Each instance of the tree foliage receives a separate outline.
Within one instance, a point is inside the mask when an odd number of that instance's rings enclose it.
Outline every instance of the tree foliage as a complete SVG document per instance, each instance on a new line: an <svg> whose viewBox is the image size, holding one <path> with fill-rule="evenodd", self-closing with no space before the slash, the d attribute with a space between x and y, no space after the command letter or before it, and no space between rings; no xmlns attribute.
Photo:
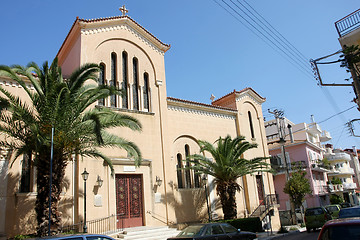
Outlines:
<svg viewBox="0 0 360 240"><path fill-rule="evenodd" d="M243 136L235 137L233 140L229 135L224 138L220 137L215 143L214 145L206 141L198 140L198 144L200 148L200 154L196 154L189 157L186 161L190 161L190 167L198 174L204 174L213 176L216 187L217 193L219 195L224 215L224 219L232 219L237 217L237 209L235 195L236 191L240 191L240 186L237 180L241 177L256 172L271 171L270 165L265 162L265 157L258 157L248 160L243 157L244 153L248 150L257 147L257 145L247 142ZM212 159L206 157L204 153L209 153L212 157Z"/></svg>
<svg viewBox="0 0 360 240"><path fill-rule="evenodd" d="M283 190L284 192L285 193L289 195L290 199L294 204L297 208L298 207L302 206L302 203L305 199L306 194L311 194L312 192L310 186L309 180L305 177L307 173L303 170L299 169L297 171L293 172L289 180L287 181Z"/></svg>
<svg viewBox="0 0 360 240"><path fill-rule="evenodd" d="M125 127L135 130L141 130L141 124L134 118L111 110L107 108L93 107L98 101L113 95L121 95L121 91L114 87L90 84L89 80L97 80L98 76L99 66L95 64L86 64L73 72L67 80L63 78L57 59L49 66L46 61L41 68L35 63L29 63L27 67L16 65L11 67L0 65L0 74L10 78L21 86L27 95L27 98L21 98L0 86L0 132L5 138L0 139L0 147L11 150L14 161L20 156L25 154L32 157L32 164L37 170L37 190L36 209L38 225L37 231L40 236L47 235L47 229L49 221L50 165L51 155L53 160L51 195L51 230L53 235L59 231L61 216L58 207L67 163L71 160L72 155L97 158L103 160L112 168L111 160L99 150L112 147L125 149L136 165L140 165L141 157L140 150L135 144L108 132L107 129L117 127ZM53 155L51 149L51 143L52 129L54 129L53 144Z"/></svg>
<svg viewBox="0 0 360 240"><path fill-rule="evenodd" d="M358 45L354 45L348 46L345 45L344 47L343 54L341 57L341 64L340 66L349 69L346 71L353 71L354 74L356 74L356 76L360 76L360 64L359 66L360 60L360 50Z"/></svg>

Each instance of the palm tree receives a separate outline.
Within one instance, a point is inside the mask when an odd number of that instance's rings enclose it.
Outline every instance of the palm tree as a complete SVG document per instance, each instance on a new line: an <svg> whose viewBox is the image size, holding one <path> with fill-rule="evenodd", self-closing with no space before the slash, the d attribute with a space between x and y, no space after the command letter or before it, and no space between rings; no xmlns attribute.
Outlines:
<svg viewBox="0 0 360 240"><path fill-rule="evenodd" d="M36 63L29 63L27 67L17 66L0 66L0 74L9 77L18 83L27 94L28 99L22 99L0 86L0 131L7 139L0 141L0 147L12 150L14 158L12 163L22 155L26 154L32 158L33 164L37 170L37 196L35 209L37 214L37 235L42 236L47 235L49 219L49 192L52 129L54 129L53 140L53 155L51 211L51 234L58 233L61 219L58 209L62 184L67 164L73 155L98 158L107 162L113 173L113 168L110 159L100 151L100 148L117 147L126 150L129 156L134 159L135 165L139 165L141 160L141 154L139 149L135 144L120 137L107 132L107 128L122 127L127 127L133 130L141 130L141 124L134 118L111 110L107 108L93 107L98 101L115 94L120 95L122 91L113 87L94 84L89 84L88 80L97 80L99 66L95 64L86 64L74 71L68 79L63 78L57 59L55 59L50 67L46 61L41 68ZM31 86L23 79L30 82Z"/></svg>
<svg viewBox="0 0 360 240"><path fill-rule="evenodd" d="M266 157L257 157L250 160L244 159L243 156L244 152L250 149L258 147L256 146L258 145L247 142L243 136L239 136L232 139L229 135L224 138L220 137L216 142L218 146L213 146L210 142L198 140L198 144L200 148L200 154L196 154L189 157L186 161L190 161L191 165L190 168L194 170L195 173L200 174L206 174L214 177L214 182L216 185L217 194L219 195L224 215L224 219L232 219L237 217L237 208L235 195L236 191L240 191L241 186L238 184L237 179L248 174L261 171L271 171L269 164L264 161ZM205 158L205 152L210 153L213 159Z"/></svg>

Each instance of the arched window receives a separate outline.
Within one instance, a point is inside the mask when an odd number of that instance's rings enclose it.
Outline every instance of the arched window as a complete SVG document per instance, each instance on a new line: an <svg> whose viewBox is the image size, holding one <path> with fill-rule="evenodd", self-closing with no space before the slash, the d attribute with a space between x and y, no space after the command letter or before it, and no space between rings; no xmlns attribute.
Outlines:
<svg viewBox="0 0 360 240"><path fill-rule="evenodd" d="M100 64L100 69L98 83L100 85L105 85L105 64L103 63ZM105 99L102 99L98 100L98 105L104 106L105 104Z"/></svg>
<svg viewBox="0 0 360 240"><path fill-rule="evenodd" d="M178 188L182 188L184 187L183 183L182 168L182 157L180 153L178 153L177 156L177 176L178 184Z"/></svg>
<svg viewBox="0 0 360 240"><path fill-rule="evenodd" d="M144 73L144 85L143 89L144 105L144 110L150 111L150 107L149 109L150 103L150 96L149 81L149 77L148 73Z"/></svg>
<svg viewBox="0 0 360 240"><path fill-rule="evenodd" d="M122 108L128 109L128 93L127 89L128 85L128 72L127 53L124 51L122 54L122 74L123 72L122 81L122 88L123 92L122 101Z"/></svg>
<svg viewBox="0 0 360 240"><path fill-rule="evenodd" d="M189 168L190 166L190 162L188 161L186 161L186 165L187 169L185 171L185 182L186 188L191 188L191 172ZM185 153L186 159L190 154L190 150L188 145L186 143L185 148Z"/></svg>
<svg viewBox="0 0 360 240"><path fill-rule="evenodd" d="M139 110L138 86L139 86L138 77L138 62L137 58L133 58L133 109L138 110Z"/></svg>
<svg viewBox="0 0 360 240"><path fill-rule="evenodd" d="M116 53L113 52L111 55L111 75L110 86L116 86L117 84L117 57ZM117 97L116 95L112 95L110 98L110 106L113 107L117 107Z"/></svg>
<svg viewBox="0 0 360 240"><path fill-rule="evenodd" d="M250 126L251 138L254 139L255 138L253 125L251 113L252 112L248 111L249 124Z"/></svg>

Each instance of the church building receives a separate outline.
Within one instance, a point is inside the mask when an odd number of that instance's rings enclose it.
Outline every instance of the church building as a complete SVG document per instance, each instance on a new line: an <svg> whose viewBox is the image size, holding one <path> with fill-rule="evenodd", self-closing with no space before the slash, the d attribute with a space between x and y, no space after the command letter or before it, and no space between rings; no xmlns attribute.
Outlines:
<svg viewBox="0 0 360 240"><path fill-rule="evenodd" d="M247 141L257 143L258 147L245 152L244 158L269 157L261 105L266 100L251 88L233 91L218 99L212 99L212 104L207 104L175 98L167 97L164 56L171 46L164 43L127 15L124 7L122 16L88 20L76 18L57 55L64 77L68 76L77 68L86 63L95 63L100 64L99 84L113 85L126 90L123 97L112 97L99 102L97 107L109 108L132 116L139 120L143 127L142 132L136 132L123 128L109 130L133 142L140 148L143 158L141 166L135 168L133 160L129 159L125 151L117 149L105 149L104 153L112 160L115 172L113 176L108 166L98 159L86 158L73 159L67 166L60 207L62 214L62 224L65 226L79 224L84 218L84 182L81 174L85 169L89 174L86 184L86 221L115 218L114 223L119 229L140 226L180 226L208 219L208 208L212 218L221 218L223 213L211 176L204 178L195 174L190 170L183 170L185 157L200 152L196 140L204 140L213 143L220 137L229 135L233 138L240 135L245 136ZM34 207L36 196L36 170L26 158L16 161L10 168L11 160L7 158L8 152L3 149L0 154L0 232L8 237L35 231L36 219ZM259 173L239 178L241 191L236 194L238 218L250 216L267 197L275 194L272 173ZM20 86L5 77L0 77L1 86L20 95L24 95ZM271 218L273 230L278 230L280 226L277 207L275 207ZM89 232L93 231L88 224Z"/></svg>

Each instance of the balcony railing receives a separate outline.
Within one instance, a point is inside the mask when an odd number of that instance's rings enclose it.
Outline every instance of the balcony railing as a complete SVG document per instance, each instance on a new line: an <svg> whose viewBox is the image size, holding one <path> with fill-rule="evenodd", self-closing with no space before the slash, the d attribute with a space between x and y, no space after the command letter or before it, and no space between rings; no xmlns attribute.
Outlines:
<svg viewBox="0 0 360 240"><path fill-rule="evenodd" d="M354 169L348 167L344 167L340 168L333 167L332 172L328 173L329 176L340 175L353 175L355 174Z"/></svg>
<svg viewBox="0 0 360 240"><path fill-rule="evenodd" d="M317 194L322 195L328 194L329 193L329 189L328 185L319 185L315 186L315 187Z"/></svg>
<svg viewBox="0 0 360 240"><path fill-rule="evenodd" d="M330 165L326 165L322 163L318 163L314 161L312 161L311 164L311 169L315 171L324 172L328 172L333 169L332 168Z"/></svg>
<svg viewBox="0 0 360 240"><path fill-rule="evenodd" d="M319 135L323 132L322 131L320 127L317 123L312 123L308 125L308 130L307 128L308 132L309 132L314 135Z"/></svg>
<svg viewBox="0 0 360 240"><path fill-rule="evenodd" d="M344 160L345 161L351 161L351 158L349 154L341 152L337 152L337 153L330 154L326 154L325 157L330 161Z"/></svg>
<svg viewBox="0 0 360 240"><path fill-rule="evenodd" d="M324 132L323 130L320 137L320 141L322 142L326 142L332 139L330 133L324 130Z"/></svg>
<svg viewBox="0 0 360 240"><path fill-rule="evenodd" d="M339 192L344 190L344 188L342 184L328 184L329 190L329 192Z"/></svg>
<svg viewBox="0 0 360 240"><path fill-rule="evenodd" d="M335 26L339 35L339 37L342 37L360 27L360 9L357 10L341 19L336 22L335 21Z"/></svg>
<svg viewBox="0 0 360 240"><path fill-rule="evenodd" d="M357 187L356 183L343 183L344 190L345 189L356 189Z"/></svg>

